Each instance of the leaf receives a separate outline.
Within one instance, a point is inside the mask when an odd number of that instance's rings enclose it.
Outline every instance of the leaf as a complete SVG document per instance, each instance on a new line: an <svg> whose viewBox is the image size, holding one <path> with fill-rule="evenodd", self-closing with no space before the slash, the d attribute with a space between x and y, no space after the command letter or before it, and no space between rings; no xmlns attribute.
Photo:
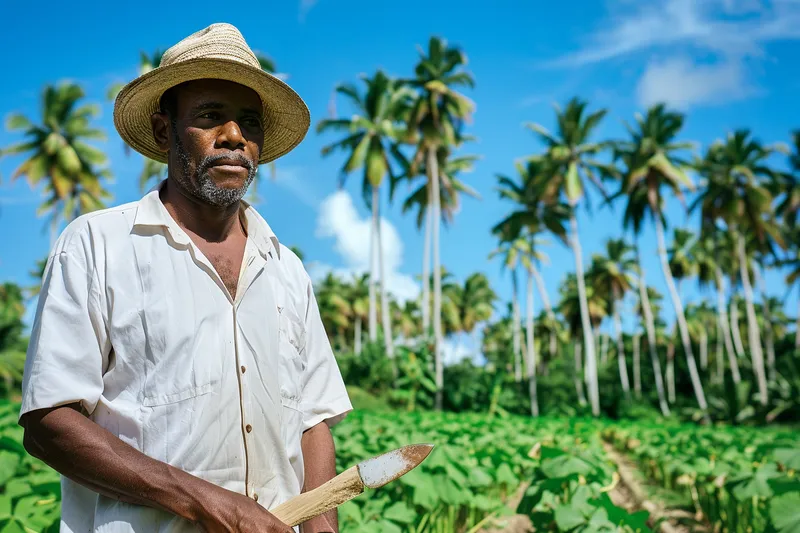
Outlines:
<svg viewBox="0 0 800 533"><path fill-rule="evenodd" d="M0 450L0 486L4 486L8 481L10 479L14 477L20 462L20 455L6 450Z"/></svg>
<svg viewBox="0 0 800 533"><path fill-rule="evenodd" d="M585 523L586 519L582 513L571 505L560 505L555 510L554 517L559 530L566 531L573 529Z"/></svg>
<svg viewBox="0 0 800 533"><path fill-rule="evenodd" d="M469 480L469 484L472 486L482 487L486 487L491 485L493 481L492 477L484 470L478 467L474 467L470 469Z"/></svg>
<svg viewBox="0 0 800 533"><path fill-rule="evenodd" d="M384 518L405 524L411 524L416 520L417 516L414 510L409 507L405 502L400 501L395 503L387 509L384 514Z"/></svg>
<svg viewBox="0 0 800 533"><path fill-rule="evenodd" d="M769 498L773 496L773 492L767 480L780 476L780 474L777 470L777 465L773 463L768 464L760 466L751 478L735 486L733 490L734 497L740 501L744 501L754 497Z"/></svg>
<svg viewBox="0 0 800 533"><path fill-rule="evenodd" d="M564 455L564 456L543 460L541 468L544 474L550 478L559 478L577 475L587 475L593 472L594 468L584 460L573 456Z"/></svg>
<svg viewBox="0 0 800 533"><path fill-rule="evenodd" d="M27 533L21 525L16 520L10 520L0 532L1 533Z"/></svg>
<svg viewBox="0 0 800 533"><path fill-rule="evenodd" d="M769 516L772 521L774 526L779 533L800 533L800 494L796 493L789 493L773 498L770 502Z"/></svg>
<svg viewBox="0 0 800 533"><path fill-rule="evenodd" d="M502 463L498 468L496 472L496 480L498 484L505 484L511 486L515 486L518 482L518 480L514 473L507 463Z"/></svg>
<svg viewBox="0 0 800 533"><path fill-rule="evenodd" d="M788 468L796 470L800 470L800 449L796 448L779 448L774 451L775 460Z"/></svg>

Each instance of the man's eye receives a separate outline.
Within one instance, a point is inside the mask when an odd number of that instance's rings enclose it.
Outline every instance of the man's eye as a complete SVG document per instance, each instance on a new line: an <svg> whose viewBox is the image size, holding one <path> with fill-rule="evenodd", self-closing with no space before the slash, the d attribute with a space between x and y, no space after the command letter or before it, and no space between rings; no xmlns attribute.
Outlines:
<svg viewBox="0 0 800 533"><path fill-rule="evenodd" d="M248 127L259 128L262 126L261 121L255 118L248 118L250 119L245 119L245 123Z"/></svg>
<svg viewBox="0 0 800 533"><path fill-rule="evenodd" d="M209 112L201 114L199 118L202 118L214 120L218 118L218 113L214 112Z"/></svg>

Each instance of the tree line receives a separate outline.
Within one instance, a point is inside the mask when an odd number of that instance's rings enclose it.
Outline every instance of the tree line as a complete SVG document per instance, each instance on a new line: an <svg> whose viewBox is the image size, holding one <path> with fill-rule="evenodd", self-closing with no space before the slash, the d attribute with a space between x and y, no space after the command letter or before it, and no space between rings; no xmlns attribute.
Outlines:
<svg viewBox="0 0 800 533"><path fill-rule="evenodd" d="M800 328L795 324L795 343L786 344L787 326L780 302L765 293L765 269L783 269L789 289L800 281L800 232L796 220L800 202L800 134L793 132L790 145L766 145L747 129L737 130L703 148L680 137L685 115L659 103L627 125L626 139L596 139L595 132L608 113L576 97L557 109L552 132L539 123L527 124L538 142L515 163L515 174L496 176L498 192L508 206L508 214L490 228L499 246L489 255L500 260L510 275L513 290L507 318L488 324L498 297L480 272L459 283L443 269L439 251L441 226L453 223L462 194L479 196L462 178L479 157L462 153L474 138L467 132L476 106L462 91L475 85L463 49L432 36L408 76L394 77L380 70L334 88L336 96L346 100L350 112L338 119L335 109L315 126L320 135L339 134L320 154L344 153L338 184L354 173L360 177L363 200L372 213L371 266L370 274L345 281L328 276L316 288L328 332L334 345L360 354L363 343L381 343L394 380L400 378L394 344L419 339L431 342L435 408L442 408L444 385L443 342L452 333L483 334L483 353L497 368L510 368L515 382L526 381L531 414L538 415L537 378L556 359L569 352L577 402L585 402L596 417L601 409L598 373L613 352L624 397L641 391L641 353L647 356L660 411L667 415L675 395L675 371L686 372L701 418L708 418L709 402L704 387L709 360L715 365L714 380L753 381L758 408L774 407L769 398L784 397L786 380L795 388L800 380L779 370L780 360L797 360L800 347ZM46 198L38 210L48 218L52 241L58 228L81 214L104 207L111 198L106 186L111 175L104 152L89 143L106 139L103 131L91 125L100 108L83 102L84 91L74 82L44 87L40 121L13 113L5 125L25 139L0 151L0 156L25 155L11 179L23 177ZM393 201L401 184L410 188L401 209L412 212L424 238L421 299L398 304L386 290L379 221L382 201ZM623 205L620 234L630 230L629 238L612 239L587 265L579 238L578 216L586 202L588 189L595 189L606 206ZM654 226L661 270L676 319L668 327L660 319L658 299L641 266L637 239L646 223ZM559 301L551 306L546 289L546 234L572 249L576 270L560 282ZM700 218L699 228L678 228L667 245L665 204L677 201ZM688 281L713 290L712 302L685 306L680 287ZM626 297L634 297L642 331L623 332L620 307ZM165 166L145 158L139 187L164 177ZM140 56L140 73L156 67L161 53ZM519 274L525 275L525 325L519 298ZM262 68L275 73L275 63L261 55ZM787 157L787 170L778 169L773 156ZM534 292L540 295L544 310L536 313ZM611 323L612 336L601 332L606 321ZM39 278L45 263L36 264ZM110 99L120 88L109 88ZM752 375L743 377L742 366Z"/></svg>

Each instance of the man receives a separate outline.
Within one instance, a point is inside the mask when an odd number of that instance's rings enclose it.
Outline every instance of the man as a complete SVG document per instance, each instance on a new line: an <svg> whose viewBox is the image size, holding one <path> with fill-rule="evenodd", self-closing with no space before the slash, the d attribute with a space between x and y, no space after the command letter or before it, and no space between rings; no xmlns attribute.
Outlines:
<svg viewBox="0 0 800 533"><path fill-rule="evenodd" d="M260 165L294 149L309 129L309 113L303 101L284 83L264 72L238 30L228 24L215 24L184 39L164 54L160 67L129 83L115 101L114 123L123 139L140 153L168 164L168 178L139 201L85 215L68 225L49 256L26 362L20 423L25 429L25 448L62 473L62 532L293 532L268 511L304 490L317 487L335 475L334 447L329 427L341 420L352 408L322 325L311 282L299 259L279 241L260 214L241 200ZM303 523L303 533L338 532L336 510Z"/></svg>

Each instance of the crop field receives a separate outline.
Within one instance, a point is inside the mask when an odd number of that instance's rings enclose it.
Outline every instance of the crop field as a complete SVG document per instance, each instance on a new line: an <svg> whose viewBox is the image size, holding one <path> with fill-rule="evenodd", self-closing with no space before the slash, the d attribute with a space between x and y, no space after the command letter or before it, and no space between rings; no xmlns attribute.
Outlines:
<svg viewBox="0 0 800 533"><path fill-rule="evenodd" d="M672 531L800 532L800 434L783 429L707 428L678 424L614 423L589 419L504 417L491 419L482 414L412 413L357 410L334 429L339 472L366 458L409 443L432 443L437 446L428 458L415 470L383 488L363 494L339 507L340 531L350 533L470 533L525 530L585 532L620 531L658 531L665 519ZM0 533L58 531L60 488L58 475L25 452L21 444L22 433L16 422L17 405L5 403L0 408ZM623 482L614 459L622 455L636 468L644 490L669 510L659 518L635 501L619 501Z"/></svg>

